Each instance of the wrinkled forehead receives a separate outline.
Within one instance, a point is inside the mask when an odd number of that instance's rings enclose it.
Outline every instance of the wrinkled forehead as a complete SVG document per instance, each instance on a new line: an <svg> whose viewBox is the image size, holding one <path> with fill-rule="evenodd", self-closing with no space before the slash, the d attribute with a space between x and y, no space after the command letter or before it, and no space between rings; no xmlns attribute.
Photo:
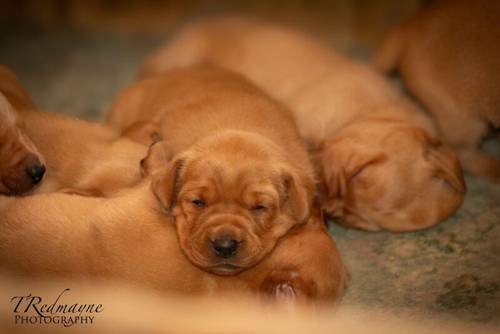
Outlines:
<svg viewBox="0 0 500 334"><path fill-rule="evenodd" d="M222 160L208 157L199 157L184 161L181 172L181 176L183 183L192 187L211 187L225 193L232 191L243 192L241 191L266 192L272 192L281 191L280 171L271 164L265 161L245 161L241 159L226 159Z"/></svg>

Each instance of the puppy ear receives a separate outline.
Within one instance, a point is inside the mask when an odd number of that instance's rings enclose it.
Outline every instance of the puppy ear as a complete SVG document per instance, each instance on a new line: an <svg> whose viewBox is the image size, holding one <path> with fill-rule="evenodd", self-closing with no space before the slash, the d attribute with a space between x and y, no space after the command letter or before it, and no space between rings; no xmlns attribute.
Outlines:
<svg viewBox="0 0 500 334"><path fill-rule="evenodd" d="M15 124L17 119L17 115L13 107L6 97L0 92L0 115L1 123L4 124L11 126Z"/></svg>
<svg viewBox="0 0 500 334"><path fill-rule="evenodd" d="M387 157L382 153L359 149L353 150L351 146L340 145L336 146L333 142L325 146L320 158L320 175L322 175L322 181L326 190L326 194L328 198L343 198L346 194L349 181L361 174L364 170L374 164L384 161Z"/></svg>
<svg viewBox="0 0 500 334"><path fill-rule="evenodd" d="M28 109L37 109L33 101L13 71L11 71L7 66L0 65L0 90L5 98L9 100L10 104L15 110L20 111Z"/></svg>
<svg viewBox="0 0 500 334"><path fill-rule="evenodd" d="M285 197L286 205L289 206L291 212L298 222L304 222L309 217L312 205L315 189L314 180L310 177L305 175L299 176L299 173L289 172L284 172L283 181L285 189Z"/></svg>
<svg viewBox="0 0 500 334"><path fill-rule="evenodd" d="M176 200L180 185L180 175L184 162L183 160L178 159L171 161L164 171L157 170L151 177L151 187L153 192L162 205L166 212L170 214L175 205Z"/></svg>
<svg viewBox="0 0 500 334"><path fill-rule="evenodd" d="M384 153L366 152L360 152L357 154L352 156L349 160L346 167L346 176L348 181L351 180L362 173L365 169L372 165L383 162L386 158L386 155Z"/></svg>
<svg viewBox="0 0 500 334"><path fill-rule="evenodd" d="M174 206L178 189L179 175L184 161L180 159L173 159L173 152L168 144L164 141L151 145L148 151L148 155L141 162L141 170L143 177L151 177L151 189L168 214Z"/></svg>
<svg viewBox="0 0 500 334"><path fill-rule="evenodd" d="M173 157L173 151L168 143L164 141L160 141L154 143L149 147L148 152L146 157L140 161L141 173L142 176L145 177L152 175L156 171L164 168L169 164Z"/></svg>
<svg viewBox="0 0 500 334"><path fill-rule="evenodd" d="M460 164L458 158L451 149L439 140L424 133L426 144L424 152L424 158L430 163L433 168L434 176L445 181L450 187L459 193L466 193L466 186L463 175L463 172Z"/></svg>

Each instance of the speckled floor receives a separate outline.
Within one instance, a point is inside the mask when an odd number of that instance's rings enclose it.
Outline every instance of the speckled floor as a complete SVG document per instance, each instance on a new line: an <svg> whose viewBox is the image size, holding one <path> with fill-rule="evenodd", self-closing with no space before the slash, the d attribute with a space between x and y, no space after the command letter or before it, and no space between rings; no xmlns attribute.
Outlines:
<svg viewBox="0 0 500 334"><path fill-rule="evenodd" d="M452 218L430 230L406 234L372 233L346 229L333 225L331 230L339 246L345 262L352 276L352 281L344 300L345 304L360 304L369 307L432 314L445 314L467 320L500 322L500 186L471 176L467 176L468 193L464 205ZM0 62L13 68L41 108L51 111L66 113L90 120L99 120L117 92L131 81L137 68L147 54L162 40L160 36L137 35L90 34L71 32L45 33L9 32L4 29L0 34Z"/></svg>

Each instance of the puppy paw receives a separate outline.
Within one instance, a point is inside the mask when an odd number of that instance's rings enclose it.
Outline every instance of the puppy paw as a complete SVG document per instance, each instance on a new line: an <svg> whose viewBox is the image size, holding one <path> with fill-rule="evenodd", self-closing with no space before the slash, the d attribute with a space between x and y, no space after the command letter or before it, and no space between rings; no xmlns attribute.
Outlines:
<svg viewBox="0 0 500 334"><path fill-rule="evenodd" d="M281 282L271 287L271 295L274 300L279 303L293 303L295 302L297 298L297 294L293 286L293 285L288 282Z"/></svg>
<svg viewBox="0 0 500 334"><path fill-rule="evenodd" d="M279 270L273 270L264 281L261 287L261 290L264 294L266 298L279 303L290 304L305 301L307 301L314 296L314 287L306 282L296 270L286 269Z"/></svg>

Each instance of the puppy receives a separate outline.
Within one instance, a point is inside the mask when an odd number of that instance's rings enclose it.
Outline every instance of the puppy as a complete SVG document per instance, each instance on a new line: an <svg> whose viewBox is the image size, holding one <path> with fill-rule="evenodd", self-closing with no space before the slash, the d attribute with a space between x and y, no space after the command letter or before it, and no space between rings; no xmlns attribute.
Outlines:
<svg viewBox="0 0 500 334"><path fill-rule="evenodd" d="M86 122L61 115L37 110L13 73L6 68L0 66L0 105L2 121L0 128L0 135L3 139L0 143L0 164L2 180L0 192L4 194L19 194L32 189L34 184L40 182L47 168L44 182L33 191L37 192L66 191L99 196L108 196L122 188L131 186L140 181L139 162L146 154L147 147L126 138L121 138L118 133L103 125Z"/></svg>
<svg viewBox="0 0 500 334"><path fill-rule="evenodd" d="M291 114L285 109L239 75L215 67L199 65L180 70L173 70L137 82L120 94L108 114L108 123L118 129L127 129L136 122L152 121L158 125L161 134L166 141L162 146L165 158L159 173L152 172L154 192L163 205L166 213L175 219L181 249L194 265L220 275L232 275L254 266L275 247L277 241L295 227L308 220L315 191L313 170Z"/></svg>
<svg viewBox="0 0 500 334"><path fill-rule="evenodd" d="M480 145L483 138L494 128L500 128L500 31L498 22L500 15L500 2L487 0L471 1L460 0L458 1L437 1L416 15L392 30L376 54L375 64L378 69L384 72L398 70L408 89L433 115L436 119L444 139L457 150L464 168L475 174L500 182L500 158L491 156L481 150Z"/></svg>
<svg viewBox="0 0 500 334"><path fill-rule="evenodd" d="M412 231L432 226L447 218L461 205L466 190L460 166L454 154L432 135L432 122L418 111L415 106L392 88L389 82L366 66L344 58L312 37L287 28L235 18L202 21L189 26L147 61L140 75L147 77L174 67L183 66L202 61L214 63L246 75L272 95L287 104L293 112L303 138L309 143L324 188L322 202L325 212L349 226L369 230Z"/></svg>
<svg viewBox="0 0 500 334"><path fill-rule="evenodd" d="M26 135L23 123L3 94L0 93L0 194L9 195L21 195L33 189L43 178L45 171L44 159L28 136Z"/></svg>
<svg viewBox="0 0 500 334"><path fill-rule="evenodd" d="M297 225L277 242L273 252L242 272L232 270L232 275L226 276L233 267L195 266L187 259L184 247L179 247L178 236L181 220L165 212L165 205L152 190L170 189L175 186L166 176L159 185L150 171L150 176L134 187L126 189L109 198L85 197L60 193L39 194L21 198L0 196L0 268L35 277L47 275L65 276L74 279L108 279L124 281L136 285L161 290L190 294L218 294L224 292L248 292L288 301L305 301L322 300L333 302L340 298L346 282L346 275L334 243L318 213L311 215L305 223ZM169 166L159 166L166 154L161 144L156 144L145 161L146 170L151 169L158 173ZM263 228L256 225L254 229Z"/></svg>

